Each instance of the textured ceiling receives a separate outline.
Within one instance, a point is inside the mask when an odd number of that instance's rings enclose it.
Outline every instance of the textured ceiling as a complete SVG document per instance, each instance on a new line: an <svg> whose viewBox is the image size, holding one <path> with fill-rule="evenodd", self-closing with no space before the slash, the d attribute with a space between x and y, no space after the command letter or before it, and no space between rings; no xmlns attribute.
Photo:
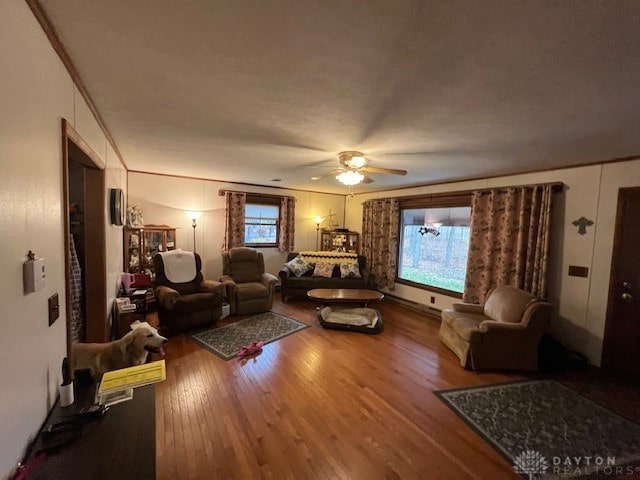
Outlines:
<svg viewBox="0 0 640 480"><path fill-rule="evenodd" d="M68 52L130 169L347 194L348 190L332 177L310 181L338 164L337 152L354 149L364 152L371 166L408 170L407 177L372 174L374 182L353 187L355 192L513 173L589 163L640 154L640 1L382 1L221 1L41 0L42 6Z"/></svg>

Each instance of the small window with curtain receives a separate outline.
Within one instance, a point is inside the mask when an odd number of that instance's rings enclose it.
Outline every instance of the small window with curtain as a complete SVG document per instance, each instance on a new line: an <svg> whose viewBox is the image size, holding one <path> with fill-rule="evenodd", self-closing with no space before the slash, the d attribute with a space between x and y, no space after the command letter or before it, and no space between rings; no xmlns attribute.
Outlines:
<svg viewBox="0 0 640 480"><path fill-rule="evenodd" d="M278 247L279 230L280 204L279 199L273 199L251 195L247 195L247 199L245 207L245 245L253 247Z"/></svg>

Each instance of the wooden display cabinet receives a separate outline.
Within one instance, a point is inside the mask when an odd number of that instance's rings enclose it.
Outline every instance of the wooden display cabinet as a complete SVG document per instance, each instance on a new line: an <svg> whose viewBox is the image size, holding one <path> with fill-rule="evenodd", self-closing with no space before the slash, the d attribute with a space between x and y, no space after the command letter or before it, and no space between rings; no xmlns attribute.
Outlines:
<svg viewBox="0 0 640 480"><path fill-rule="evenodd" d="M360 245L359 233L350 231L323 231L321 235L321 251L331 251L351 253L359 253Z"/></svg>
<svg viewBox="0 0 640 480"><path fill-rule="evenodd" d="M124 271L130 273L153 273L153 257L156 253L165 251L174 250L176 247L176 228L165 225L146 225L143 227L125 227L124 232Z"/></svg>

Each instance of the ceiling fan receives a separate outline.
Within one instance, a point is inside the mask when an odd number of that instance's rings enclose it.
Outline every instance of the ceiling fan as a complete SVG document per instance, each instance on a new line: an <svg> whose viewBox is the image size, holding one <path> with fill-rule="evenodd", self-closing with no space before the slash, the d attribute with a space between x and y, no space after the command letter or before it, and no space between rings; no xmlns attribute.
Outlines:
<svg viewBox="0 0 640 480"><path fill-rule="evenodd" d="M374 181L369 177L365 177L364 173L403 175L408 175L406 170L367 166L368 162L363 153L356 151L343 151L338 154L339 166L335 168L323 175L311 177L311 180L320 180L332 176L342 183L348 186L359 184L360 182L369 183Z"/></svg>

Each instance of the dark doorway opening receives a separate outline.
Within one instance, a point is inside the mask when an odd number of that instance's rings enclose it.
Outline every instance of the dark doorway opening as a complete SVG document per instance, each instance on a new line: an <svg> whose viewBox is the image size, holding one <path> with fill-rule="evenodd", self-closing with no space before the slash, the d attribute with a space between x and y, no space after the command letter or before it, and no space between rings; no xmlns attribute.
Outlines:
<svg viewBox="0 0 640 480"><path fill-rule="evenodd" d="M101 159L70 125L64 118L62 122L63 140L63 166L65 218L65 246L67 330L67 347L73 342L103 342L109 340L109 330L106 300L106 251L105 244L106 210L105 164Z"/></svg>

